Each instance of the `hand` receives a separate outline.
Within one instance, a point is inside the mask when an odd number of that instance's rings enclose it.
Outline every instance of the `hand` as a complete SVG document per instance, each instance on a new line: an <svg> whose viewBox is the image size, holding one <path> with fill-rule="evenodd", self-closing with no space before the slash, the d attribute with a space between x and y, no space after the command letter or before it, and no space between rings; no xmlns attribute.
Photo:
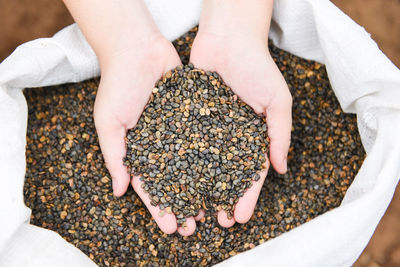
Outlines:
<svg viewBox="0 0 400 267"><path fill-rule="evenodd" d="M268 134L270 141L270 156L271 162L276 171L280 173L285 173L287 169L287 155L290 143L291 123L291 96L285 81L269 52L266 41L259 41L262 39L253 39L246 35L235 35L228 36L215 34L215 32L207 32L201 28L192 46L190 62L196 67L206 70L218 72L222 78L241 99L253 108L257 114L263 114L267 117ZM261 189L269 168L269 162L267 156L267 168L260 172L261 179L253 184L239 200L234 211L234 217L229 220L225 211L219 211L218 220L223 227L231 227L235 222L245 223L249 220L253 212Z"/></svg>
<svg viewBox="0 0 400 267"><path fill-rule="evenodd" d="M126 191L131 179L127 169L123 164L123 159L126 154L126 145L124 140L127 130L135 126L143 110L149 99L156 82L165 72L181 64L179 57L171 43L163 37L157 36L148 43L133 44L129 48L118 53L102 68L102 74L94 109L94 117L100 144L106 165L112 177L113 189L116 196L122 196ZM133 177L132 185L156 221L162 231L166 233L174 233L177 229L176 217L172 214L166 214L160 218L160 209L151 205L148 194L143 191L139 177ZM178 231L183 235L190 235L196 227L193 217L187 219L187 229L179 228Z"/></svg>
<svg viewBox="0 0 400 267"><path fill-rule="evenodd" d="M133 128L137 122L150 96L156 81L167 71L181 64L180 60L172 44L160 34L143 0L134 0L113 2L106 0L87 0L83 1L63 0L98 57L101 69L101 79L95 102L94 114L95 124L106 165L112 177L114 194L120 196L124 194L130 182L130 176L127 169L123 164L123 159L127 153L124 138L128 129ZM132 185L145 204L162 231L166 233L174 233L177 229L177 223L174 214L166 214L162 217L159 216L160 209L151 205L149 197L141 188L141 182L138 177L132 177ZM196 226L192 216L187 221L187 228L178 228L178 232L185 236L193 233Z"/></svg>

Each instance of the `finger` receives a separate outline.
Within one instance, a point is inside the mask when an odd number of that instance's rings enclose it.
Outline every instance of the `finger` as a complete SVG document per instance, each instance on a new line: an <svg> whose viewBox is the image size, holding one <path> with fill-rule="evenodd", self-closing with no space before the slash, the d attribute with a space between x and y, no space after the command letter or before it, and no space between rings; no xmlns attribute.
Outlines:
<svg viewBox="0 0 400 267"><path fill-rule="evenodd" d="M268 128L268 136L270 140L270 159L272 164L274 168L277 172L282 174L287 171L287 157L290 144L291 129L292 119L291 111L292 105L292 99L288 90L286 94L271 102L266 111L266 117Z"/></svg>
<svg viewBox="0 0 400 267"><path fill-rule="evenodd" d="M200 221L205 215L205 211L201 209L202 210L200 210L198 215L194 217L195 221Z"/></svg>
<svg viewBox="0 0 400 267"><path fill-rule="evenodd" d="M182 226L178 227L177 231L183 236L188 236L192 235L195 231L196 227L196 223L194 218L192 216L187 218L186 217L186 221L184 226Z"/></svg>
<svg viewBox="0 0 400 267"><path fill-rule="evenodd" d="M235 220L234 218L228 219L227 214L224 210L220 210L217 215L217 219L219 224L224 227L227 228L231 227L235 224Z"/></svg>
<svg viewBox="0 0 400 267"><path fill-rule="evenodd" d="M99 139L100 145L107 169L108 169L112 178L112 183L114 195L118 196L122 196L126 191L129 185L130 177L127 167L123 165L123 159L126 154L126 147L124 139L126 132L123 126L107 127L96 127Z"/></svg>
<svg viewBox="0 0 400 267"><path fill-rule="evenodd" d="M151 205L151 201L148 194L145 192L141 186L143 183L138 176L134 176L132 180L132 186L147 208L156 222L159 227L164 233L169 234L174 233L177 229L177 224L175 215L171 213L166 213L165 211L161 211L159 207Z"/></svg>
<svg viewBox="0 0 400 267"><path fill-rule="evenodd" d="M269 165L268 160L266 163L267 168L263 170L259 173L260 177L259 181L254 181L252 185L244 194L239 200L235 207L234 216L236 222L241 223L245 223L249 221L254 211L255 206L257 202L260 192L266 177L268 171Z"/></svg>

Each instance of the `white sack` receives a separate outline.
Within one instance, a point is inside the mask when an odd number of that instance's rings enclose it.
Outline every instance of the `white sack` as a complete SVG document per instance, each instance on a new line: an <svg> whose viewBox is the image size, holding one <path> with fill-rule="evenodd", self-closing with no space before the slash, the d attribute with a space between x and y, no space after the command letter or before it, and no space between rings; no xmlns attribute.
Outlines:
<svg viewBox="0 0 400 267"><path fill-rule="evenodd" d="M316 60L326 65L330 81L344 111L357 113L360 135L368 156L347 193L340 207L321 215L307 223L263 244L220 263L220 266L296 266L350 266L357 258L372 235L375 228L390 202L400 175L400 72L382 53L366 32L327 0L276 0L270 36L277 46L301 57ZM95 56L75 24L64 29L51 38L38 39L22 45L0 65L0 194L0 266L96 266L81 251L66 242L56 233L29 224L30 210L23 203L23 188L25 168L25 139L27 123L27 106L21 88L45 86L85 80L99 75L99 67ZM198 23L201 0L147 0L147 4L162 33L171 41Z"/></svg>

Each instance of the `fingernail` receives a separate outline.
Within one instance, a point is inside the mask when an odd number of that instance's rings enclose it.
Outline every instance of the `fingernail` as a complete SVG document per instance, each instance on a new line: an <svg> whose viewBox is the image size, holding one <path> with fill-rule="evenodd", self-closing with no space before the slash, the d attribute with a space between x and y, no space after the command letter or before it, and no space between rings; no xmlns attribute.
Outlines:
<svg viewBox="0 0 400 267"><path fill-rule="evenodd" d="M117 186L118 188L118 180L117 179L113 179L112 177L112 182L113 188L114 190Z"/></svg>
<svg viewBox="0 0 400 267"><path fill-rule="evenodd" d="M117 179L112 179L112 184L113 192L116 197L119 197L119 193L118 195L119 192L117 192L118 187L118 183Z"/></svg>
<svg viewBox="0 0 400 267"><path fill-rule="evenodd" d="M284 172L287 172L287 158L285 157L283 161L284 168Z"/></svg>

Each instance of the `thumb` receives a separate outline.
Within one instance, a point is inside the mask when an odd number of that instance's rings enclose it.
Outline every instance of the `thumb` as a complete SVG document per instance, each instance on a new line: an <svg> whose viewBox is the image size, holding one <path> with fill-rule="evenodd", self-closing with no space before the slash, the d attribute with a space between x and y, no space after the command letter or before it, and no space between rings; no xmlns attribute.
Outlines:
<svg viewBox="0 0 400 267"><path fill-rule="evenodd" d="M249 221L253 213L261 190L268 172L269 166L268 158L266 161L266 169L263 170L258 174L260 177L258 181L254 181L252 185L244 194L239 200L235 207L234 216L236 222L241 223L245 223Z"/></svg>
<svg viewBox="0 0 400 267"><path fill-rule="evenodd" d="M274 99L266 109L266 119L268 127L268 136L270 140L270 157L271 163L276 171L282 174L287 171L287 156L290 144L291 129L292 119L291 111L292 107L292 99L290 94L288 90L284 94Z"/></svg>
<svg viewBox="0 0 400 267"><path fill-rule="evenodd" d="M112 178L112 184L114 195L119 197L123 195L126 191L129 185L130 181L130 176L127 167L123 165L123 160L126 154L126 147L124 138L126 134L126 130L124 126L116 124L110 125L105 125L100 123L96 123L96 129L98 134L100 145L107 169L108 169Z"/></svg>

